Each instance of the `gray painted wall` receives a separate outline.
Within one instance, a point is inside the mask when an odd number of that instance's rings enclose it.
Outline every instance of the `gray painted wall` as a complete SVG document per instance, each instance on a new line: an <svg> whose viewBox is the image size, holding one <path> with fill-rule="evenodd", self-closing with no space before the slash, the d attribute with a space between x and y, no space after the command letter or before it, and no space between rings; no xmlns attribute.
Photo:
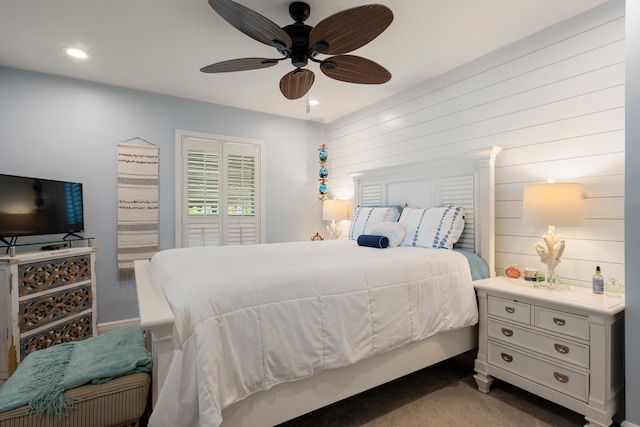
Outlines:
<svg viewBox="0 0 640 427"><path fill-rule="evenodd" d="M640 154L640 88L640 1L628 0L626 4L626 149L625 202L625 261L627 282L625 320L626 348L626 424L640 426L640 367L640 356L640 287L635 278L640 277L640 264L637 257L640 252L640 184L640 169L638 165Z"/></svg>
<svg viewBox="0 0 640 427"><path fill-rule="evenodd" d="M116 142L139 136L160 146L160 249L174 248L174 178L175 130L179 129L263 140L266 158L266 242L307 240L324 226L320 220L321 205L317 200L317 151L321 141L321 124L162 95L4 67L0 68L0 173L84 182L86 236L93 236L98 247L97 260L98 319L100 323L137 317L137 300L133 281L118 282L116 260L116 223L117 219L116 176L117 171Z"/></svg>

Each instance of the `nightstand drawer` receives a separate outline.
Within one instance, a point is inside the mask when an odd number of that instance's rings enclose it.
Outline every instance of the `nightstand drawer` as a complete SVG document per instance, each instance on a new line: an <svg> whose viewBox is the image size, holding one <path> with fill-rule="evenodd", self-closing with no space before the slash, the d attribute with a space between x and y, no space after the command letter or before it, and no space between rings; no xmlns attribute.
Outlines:
<svg viewBox="0 0 640 427"><path fill-rule="evenodd" d="M587 340L589 339L589 322L587 317L536 306L534 310L534 325L544 329Z"/></svg>
<svg viewBox="0 0 640 427"><path fill-rule="evenodd" d="M589 392L589 377L588 373L568 368L512 348L490 341L488 345L488 363L527 379L583 401L587 403Z"/></svg>
<svg viewBox="0 0 640 427"><path fill-rule="evenodd" d="M531 306L528 304L502 298L492 296L488 296L488 314L491 316L496 316L520 323L529 324L531 323Z"/></svg>
<svg viewBox="0 0 640 427"><path fill-rule="evenodd" d="M565 362L571 363L584 368L589 368L589 346L561 339L546 335L527 329L509 324L493 319L488 319L488 334L490 338L538 352Z"/></svg>

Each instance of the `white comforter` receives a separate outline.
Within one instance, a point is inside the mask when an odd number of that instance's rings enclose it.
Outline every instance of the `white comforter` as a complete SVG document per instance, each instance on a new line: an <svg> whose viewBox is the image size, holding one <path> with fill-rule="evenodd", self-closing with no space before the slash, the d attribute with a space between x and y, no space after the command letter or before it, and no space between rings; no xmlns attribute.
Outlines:
<svg viewBox="0 0 640 427"><path fill-rule="evenodd" d="M175 315L174 341L175 347L167 378L150 421L150 426L218 426L222 421L221 410L255 392L269 388L279 383L304 378L327 369L348 365L371 356L438 333L472 325L477 322L477 307L468 263L463 255L449 250L406 247L383 249L360 247L353 241L322 241L170 250L159 253L152 259L152 267Z"/></svg>

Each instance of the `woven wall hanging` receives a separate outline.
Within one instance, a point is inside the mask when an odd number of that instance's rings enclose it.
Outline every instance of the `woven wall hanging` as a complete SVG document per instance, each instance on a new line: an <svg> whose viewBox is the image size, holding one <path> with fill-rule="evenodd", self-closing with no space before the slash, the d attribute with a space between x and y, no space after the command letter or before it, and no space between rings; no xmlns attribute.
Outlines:
<svg viewBox="0 0 640 427"><path fill-rule="evenodd" d="M118 201L117 246L118 274L119 280L127 280L134 279L133 260L150 259L158 250L158 171L159 159L157 146L141 138L137 137L117 143L118 157L118 187L117 191ZM146 145L132 142L135 140L143 141Z"/></svg>

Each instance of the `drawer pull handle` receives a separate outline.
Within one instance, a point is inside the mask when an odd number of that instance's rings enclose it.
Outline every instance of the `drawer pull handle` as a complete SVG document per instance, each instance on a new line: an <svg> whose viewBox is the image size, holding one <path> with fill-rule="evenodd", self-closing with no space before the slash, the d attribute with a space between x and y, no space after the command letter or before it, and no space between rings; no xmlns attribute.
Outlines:
<svg viewBox="0 0 640 427"><path fill-rule="evenodd" d="M515 308L509 306L505 306L505 308L506 312L511 314L515 312Z"/></svg>
<svg viewBox="0 0 640 427"><path fill-rule="evenodd" d="M570 350L569 347L559 344L555 343L557 344L554 344L554 347L556 351L562 354L568 354Z"/></svg>
<svg viewBox="0 0 640 427"><path fill-rule="evenodd" d="M513 358L512 356L505 353L501 353L501 356L503 360L510 363L511 361L512 363Z"/></svg>
<svg viewBox="0 0 640 427"><path fill-rule="evenodd" d="M554 372L554 376L556 380L562 383L566 383L569 382L569 377L566 375L562 374L558 372Z"/></svg>
<svg viewBox="0 0 640 427"><path fill-rule="evenodd" d="M566 322L564 319L562 319L554 317L553 320L554 323L559 326L564 326Z"/></svg>
<svg viewBox="0 0 640 427"><path fill-rule="evenodd" d="M514 336L513 335L513 331L509 329L505 328L502 328L501 330L504 335L508 337Z"/></svg>

